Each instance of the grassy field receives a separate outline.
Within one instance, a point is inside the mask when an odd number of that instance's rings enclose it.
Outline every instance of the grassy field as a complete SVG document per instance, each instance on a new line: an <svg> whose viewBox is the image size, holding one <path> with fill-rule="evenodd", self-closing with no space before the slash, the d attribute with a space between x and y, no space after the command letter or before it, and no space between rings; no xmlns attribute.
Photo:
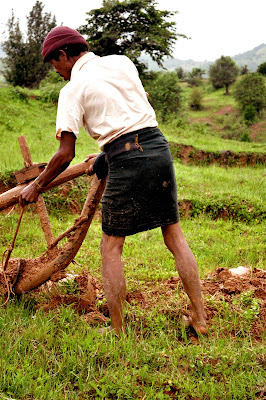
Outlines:
<svg viewBox="0 0 266 400"><path fill-rule="evenodd" d="M163 245L160 229L140 233L126 239L123 257L128 293L125 311L127 335L119 339L113 333L99 335L99 327L110 324L101 281L101 262L99 249L101 233L101 222L98 213L74 262L66 271L77 275L89 270L97 287L97 306L93 314L77 309L75 301L79 296L79 286L72 281L41 292L35 291L10 300L5 308L0 305L0 399L8 400L163 399L200 400L266 399L266 385L265 322L266 316L265 293L265 166L223 168L214 164L210 166L186 165L174 160L177 179L182 228L198 263L209 326L208 335L198 337L186 327L183 317L189 313L189 303L176 272L172 255ZM25 97L17 89L0 88L0 136L1 140L0 169L2 182L9 182L11 173L24 167L17 140L20 135L26 136L34 161L47 162L58 146L55 136L56 105ZM247 142L229 139L226 117L236 123L236 106L231 96L225 96L221 90L214 92L205 91L203 111L193 112L187 107L182 116L176 116L160 126L168 139L177 143L186 143L207 151L265 152L264 132L261 128L257 141ZM72 213L74 208L81 207L86 195L87 178L80 178L66 191L54 190L44 195L55 237L72 224L77 215ZM23 218L12 257L35 258L46 249L45 243L37 214L30 207ZM0 214L0 249L1 255L12 240L18 219L17 208ZM75 163L83 161L86 155L97 150L97 146L82 130L77 142ZM227 269L241 266L249 267L252 272L247 278L229 279ZM67 305L62 302L53 308L54 300L68 297L74 300ZM190 88L185 87L184 96L189 96ZM183 208L182 204L189 204L189 211Z"/></svg>

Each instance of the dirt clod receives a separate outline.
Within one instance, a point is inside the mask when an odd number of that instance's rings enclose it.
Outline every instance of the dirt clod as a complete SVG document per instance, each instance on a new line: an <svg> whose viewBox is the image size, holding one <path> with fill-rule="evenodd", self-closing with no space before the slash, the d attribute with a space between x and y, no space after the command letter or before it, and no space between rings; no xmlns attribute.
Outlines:
<svg viewBox="0 0 266 400"><path fill-rule="evenodd" d="M250 331L253 340L260 341L265 331L266 321L266 271L259 269L248 270L244 267L242 275L234 275L234 271L224 268L218 268L206 278L202 280L202 289L209 325L211 326L213 318L218 314L217 305L219 302L225 302L231 307L237 299L247 294L258 300L260 306L258 316L251 322ZM50 281L38 289L34 290L33 294L38 304L36 308L41 308L46 311L55 310L59 309L62 305L73 308L88 324L95 325L100 325L105 324L109 317L109 311L104 296L103 286L85 270L84 272L78 275L72 276L72 280L77 284L76 293L66 294L60 293L60 280L55 282L60 276L53 276L53 282ZM180 324L183 315L189 315L189 307L184 305L188 303L179 277L174 276L166 280L156 282L146 282L145 286L140 290L135 290L127 293L126 301L132 307L127 318L135 323L134 306L148 311L156 308L161 303L165 305L158 311L175 324ZM95 298L93 302L87 299L88 285L88 281L93 291ZM44 290L48 291L47 301L43 302L43 296L40 296L40 292ZM176 305L178 296L178 299L183 298L184 306L180 308ZM142 328L149 332L149 326L142 320ZM216 305L212 306L212 301L208 300L215 298ZM194 335L188 336L194 341ZM65 277L61 282L66 282Z"/></svg>

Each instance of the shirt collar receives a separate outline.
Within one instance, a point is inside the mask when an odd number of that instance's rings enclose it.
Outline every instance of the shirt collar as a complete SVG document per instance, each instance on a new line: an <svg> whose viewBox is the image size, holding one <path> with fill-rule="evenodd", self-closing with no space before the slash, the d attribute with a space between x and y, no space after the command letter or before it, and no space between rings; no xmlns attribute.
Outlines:
<svg viewBox="0 0 266 400"><path fill-rule="evenodd" d="M73 67L71 72L71 76L70 80L74 78L76 75L86 63L96 58L100 58L92 52L88 52L77 60Z"/></svg>

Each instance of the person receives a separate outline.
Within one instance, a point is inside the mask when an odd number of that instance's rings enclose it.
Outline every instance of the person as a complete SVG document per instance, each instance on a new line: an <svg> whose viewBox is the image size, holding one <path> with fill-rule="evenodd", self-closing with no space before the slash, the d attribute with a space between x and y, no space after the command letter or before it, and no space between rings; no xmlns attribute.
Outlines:
<svg viewBox="0 0 266 400"><path fill-rule="evenodd" d="M44 187L66 168L75 156L75 141L82 126L98 143L108 167L108 173L106 185L102 200L102 234L101 243L102 273L104 289L111 318L111 327L118 335L126 331L123 314L123 305L126 295L126 285L121 257L126 236L161 226L164 243L174 256L176 268L191 303L190 325L199 333L204 334L206 330L206 316L202 299L200 282L196 260L187 243L180 226L177 197L176 181L172 159L167 141L159 129L154 110L150 104L134 64L125 55L113 55L100 57L89 51L87 42L78 31L61 25L52 29L48 34L43 44L42 54L44 62L50 62L58 73L68 82L60 92L58 104L56 124L56 136L60 141L59 147L42 173L22 191L20 201L22 205L35 201ZM85 158L90 164L90 172L94 173L93 166L99 156L92 153Z"/></svg>

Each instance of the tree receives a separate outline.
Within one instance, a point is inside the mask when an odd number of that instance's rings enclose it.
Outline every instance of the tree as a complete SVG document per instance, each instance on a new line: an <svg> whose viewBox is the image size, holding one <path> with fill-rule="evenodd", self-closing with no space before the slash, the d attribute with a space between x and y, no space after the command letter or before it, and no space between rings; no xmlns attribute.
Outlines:
<svg viewBox="0 0 266 400"><path fill-rule="evenodd" d="M257 69L257 72L261 74L262 75L266 76L266 62L265 62L261 64L260 64Z"/></svg>
<svg viewBox="0 0 266 400"><path fill-rule="evenodd" d="M3 51L6 53L6 57L2 59L5 69L3 72L3 74L7 82L8 82L15 86L19 85L20 83L24 81L24 68L22 60L25 60L26 48L25 44L23 41L23 36L19 26L19 22L15 20L13 9L11 16L7 23L8 33L8 40L2 44Z"/></svg>
<svg viewBox="0 0 266 400"><path fill-rule="evenodd" d="M248 73L249 72L247 64L245 64L245 65L240 67L240 75L244 75Z"/></svg>
<svg viewBox="0 0 266 400"><path fill-rule="evenodd" d="M177 74L178 77L181 81L185 79L187 75L185 71L184 71L182 67L178 67L180 68L176 68L175 70Z"/></svg>
<svg viewBox="0 0 266 400"><path fill-rule="evenodd" d="M78 28L81 34L88 36L89 49L100 56L104 56L112 54L120 54L127 55L134 62L140 73L144 72L146 68L145 64L139 60L142 52L146 52L157 63L162 67L162 61L164 56L171 56L174 44L178 36L187 37L184 35L176 33L176 23L167 20L177 13L175 12L157 10L155 0L105 0L101 8L92 10L87 13L86 24Z"/></svg>
<svg viewBox="0 0 266 400"><path fill-rule="evenodd" d="M258 73L249 73L242 76L236 84L234 92L234 96L242 111L246 111L245 110L247 106L253 106L256 112L260 112L264 108L266 107L266 89L265 80L263 76Z"/></svg>
<svg viewBox="0 0 266 400"><path fill-rule="evenodd" d="M51 18L51 13L43 13L43 9L44 7L41 2L37 1L36 2L27 18L27 38L25 41L24 39L19 26L19 20L15 21L14 11L7 23L7 28L8 32L7 39L2 46L6 56L3 60L5 68L4 72L4 76L9 84L29 87L38 86L40 82L47 74L50 69L50 65L43 63L41 54L42 44L47 34L56 24L55 17Z"/></svg>
<svg viewBox="0 0 266 400"><path fill-rule="evenodd" d="M221 56L221 58L217 59L214 64L209 67L209 77L210 81L215 89L221 88L225 86L226 90L226 94L229 94L229 86L236 81L237 75L238 77L239 70L235 62L231 57L227 56Z"/></svg>
<svg viewBox="0 0 266 400"><path fill-rule="evenodd" d="M32 9L27 18L27 65L28 67L27 82L26 86L40 85L39 84L41 81L47 74L50 69L50 65L47 63L43 63L42 54L41 56L42 46L44 40L48 33L52 28L56 26L56 21L55 16L52 17L51 13L43 13L44 6L41 2L37 1L36 2Z"/></svg>
<svg viewBox="0 0 266 400"><path fill-rule="evenodd" d="M202 78L206 71L200 68L193 68L192 71L187 74L187 82L188 82L190 86L200 86L202 83Z"/></svg>

